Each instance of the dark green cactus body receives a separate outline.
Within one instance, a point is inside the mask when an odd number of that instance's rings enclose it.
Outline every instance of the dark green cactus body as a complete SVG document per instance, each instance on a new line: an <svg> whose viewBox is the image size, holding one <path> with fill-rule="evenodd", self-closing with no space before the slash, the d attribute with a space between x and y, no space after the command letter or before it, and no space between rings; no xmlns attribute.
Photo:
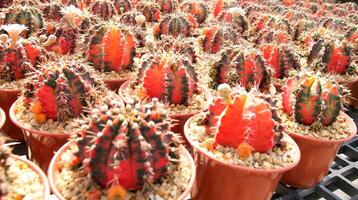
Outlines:
<svg viewBox="0 0 358 200"><path fill-rule="evenodd" d="M98 16L104 20L108 20L110 19L117 14L117 11L114 5L111 1L104 0L100 0L93 3L90 9L92 13Z"/></svg>
<svg viewBox="0 0 358 200"><path fill-rule="evenodd" d="M163 18L158 27L155 27L154 33L155 32L155 37L159 37L162 35L170 35L176 38L179 36L187 37L190 36L192 27L191 26L190 22L188 21L184 15L172 14Z"/></svg>

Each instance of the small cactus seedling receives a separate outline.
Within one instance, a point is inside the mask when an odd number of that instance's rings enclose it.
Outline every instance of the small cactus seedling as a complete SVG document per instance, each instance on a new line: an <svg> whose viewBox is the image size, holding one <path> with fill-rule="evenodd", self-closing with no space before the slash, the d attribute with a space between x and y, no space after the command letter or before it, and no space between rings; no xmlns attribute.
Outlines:
<svg viewBox="0 0 358 200"><path fill-rule="evenodd" d="M24 6L14 6L16 7L11 7L6 11L6 15L4 20L4 24L21 24L26 26L27 28L28 29L23 32L24 37L28 37L31 35L37 34L43 27L44 21L42 16L41 11L40 11L34 7Z"/></svg>
<svg viewBox="0 0 358 200"><path fill-rule="evenodd" d="M293 70L299 70L300 66L298 57L293 50L289 46L285 45L281 45L277 46L273 44L266 44L261 46L261 50L264 58L266 62L266 66L270 66L274 71L274 77L277 78L282 79L289 76L290 71Z"/></svg>
<svg viewBox="0 0 358 200"><path fill-rule="evenodd" d="M261 55L260 52L254 51L249 52L239 51L237 45L228 49L223 49L221 52L221 58L214 65L211 70L210 75L212 79L210 85L212 88L216 88L220 84L227 83L233 86L237 84L242 85L247 91L254 87L258 87L262 91L269 91L270 77L268 69L266 68L264 60Z"/></svg>
<svg viewBox="0 0 358 200"><path fill-rule="evenodd" d="M101 187L105 189L119 187L125 190L140 190L147 185L156 183L168 175L170 159L179 159L178 147L179 143L178 138L175 134L169 131L170 123L170 119L163 107L157 100L153 99L152 101L144 105L137 102L124 106L114 101L94 109L89 119L83 123L82 129L77 140L78 151L75 155L80 160L80 164L84 166L93 181ZM107 195L110 195L110 190Z"/></svg>
<svg viewBox="0 0 358 200"><path fill-rule="evenodd" d="M253 93L247 93L243 91L233 91L227 84L223 84L218 87L220 96L215 101L215 103L210 106L204 119L211 119L207 125L215 134L215 143L237 149L240 155L243 148L243 146L250 147L251 151L260 152L269 152L275 145L275 135L279 133L275 131L276 123L273 117L270 104L264 100L255 96Z"/></svg>
<svg viewBox="0 0 358 200"><path fill-rule="evenodd" d="M311 76L305 76L301 77L293 77L288 79L286 84L283 89L282 98L283 111L290 116L293 115L296 122L301 124L308 125L319 122L324 126L328 126L334 123L343 107L342 106L342 99L340 95L341 88L332 80L329 79Z"/></svg>
<svg viewBox="0 0 358 200"><path fill-rule="evenodd" d="M137 10L141 12L145 17L147 22L158 22L161 18L161 13L159 5L157 3L150 1L144 1L146 2L142 2L138 3L137 8Z"/></svg>
<svg viewBox="0 0 358 200"><path fill-rule="evenodd" d="M351 50L349 46L344 42L340 42L334 39L323 38L319 38L313 42L313 44L310 49L307 61L308 65L315 69L320 70L326 73L339 74L349 74L356 71L352 69L353 67L351 64Z"/></svg>
<svg viewBox="0 0 358 200"><path fill-rule="evenodd" d="M100 71L107 72L112 71L119 72L123 70L128 69L132 66L136 48L136 40L134 34L132 34L130 30L126 30L125 26L111 22L106 23L102 23L94 26L89 32L87 36L87 41L88 47L86 53L87 59L96 69Z"/></svg>
<svg viewBox="0 0 358 200"><path fill-rule="evenodd" d="M34 42L26 39L21 38L21 33L27 28L23 25L16 24L4 25L0 28L7 33L0 35L0 78L9 82L25 78L26 74L30 72L35 70L34 67L35 66L44 60L44 50Z"/></svg>
<svg viewBox="0 0 358 200"><path fill-rule="evenodd" d="M80 116L84 111L85 107L91 106L98 101L104 90L101 88L101 84L94 78L93 78L88 66L81 63L81 61L70 61L69 57L68 59L54 62L49 62L43 65L41 69L35 73L26 85L26 89L24 93L24 104L29 107L34 116L35 120L39 123L42 123L49 119L63 121Z"/></svg>
<svg viewBox="0 0 358 200"><path fill-rule="evenodd" d="M204 28L203 31L204 36L201 40L200 42L203 48L204 53L205 52L212 53L217 53L221 50L223 45L226 43L236 42L237 36L234 30L227 26L223 26L217 27L219 26L213 26L215 27Z"/></svg>
<svg viewBox="0 0 358 200"><path fill-rule="evenodd" d="M154 33L157 38L158 38L162 35L170 35L176 38L176 37L180 36L184 37L188 37L191 35L191 31L193 27L193 23L189 21L186 15L179 13L173 13L175 14L170 14L165 16L161 21L159 25L155 26L154 27Z"/></svg>
<svg viewBox="0 0 358 200"><path fill-rule="evenodd" d="M104 20L108 20L115 16L117 14L117 10L115 7L114 3L108 0L98 0L100 1L96 1L91 5L90 10L92 13L93 14L98 16Z"/></svg>
<svg viewBox="0 0 358 200"><path fill-rule="evenodd" d="M194 68L190 62L190 61L178 55L173 56L166 54L161 55L157 55L147 54L143 58L142 66L139 73L138 78L138 83L142 83L146 94L151 98L158 98L162 101L171 104L176 104L187 105L189 104L194 93L198 92L197 86L196 84L198 80Z"/></svg>
<svg viewBox="0 0 358 200"><path fill-rule="evenodd" d="M199 24L200 24L204 23L208 16L209 12L207 7L204 2L198 1L185 1L181 6L181 10L184 12L189 14L193 16Z"/></svg>

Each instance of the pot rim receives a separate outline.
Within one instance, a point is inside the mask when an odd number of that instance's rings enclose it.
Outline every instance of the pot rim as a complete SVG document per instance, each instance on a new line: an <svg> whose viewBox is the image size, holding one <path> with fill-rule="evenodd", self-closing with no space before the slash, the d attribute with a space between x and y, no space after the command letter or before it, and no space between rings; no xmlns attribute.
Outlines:
<svg viewBox="0 0 358 200"><path fill-rule="evenodd" d="M294 162L284 167L283 167L276 169L258 169L227 163L219 159L212 155L208 154L199 147L193 143L191 139L188 134L189 130L189 125L195 118L204 114L206 113L200 113L198 114L193 116L187 120L184 126L184 134L187 140L194 149L201 154L204 155L212 160L213 160L218 163L227 167L232 168L239 170L246 171L250 173L262 174L271 173L283 173L292 169L296 166L297 166L301 158L301 153L298 146L294 140L287 134L283 132L283 137L284 137L292 143L295 154Z"/></svg>
<svg viewBox="0 0 358 200"><path fill-rule="evenodd" d="M129 86L129 84L134 80L129 79L121 85L118 91L118 94L123 101L125 104L126 102L122 91ZM202 110L200 111L189 113L178 113L170 114L170 117L174 117L173 118L177 117L186 116L195 115L203 111L204 109L204 112L207 108L207 106L204 106ZM207 99L206 103L209 104L211 103L213 99L212 96L209 91L204 88L200 86L198 86L202 91L202 92L206 98Z"/></svg>
<svg viewBox="0 0 358 200"><path fill-rule="evenodd" d="M0 89L0 92L9 92L20 93L21 91L21 89L8 89L2 88L4 89Z"/></svg>
<svg viewBox="0 0 358 200"><path fill-rule="evenodd" d="M45 188L44 187L44 191L45 199L49 199L50 195L50 186L46 175L37 165L30 161L17 155L11 154L10 153L10 157L16 160L18 160L25 163L27 165L40 176L41 181Z"/></svg>
<svg viewBox="0 0 358 200"><path fill-rule="evenodd" d="M6 120L6 115L4 110L0 107L0 129L2 129L7 119Z"/></svg>
<svg viewBox="0 0 358 200"><path fill-rule="evenodd" d="M304 135L299 134L290 132L288 134L293 136L299 138L312 141L317 143L326 144L339 143L343 143L350 140L351 139L356 135L357 131L357 127L355 124L355 123L352 118L351 118L345 113L341 111L340 114L346 119L349 126L350 132L351 132L349 136L348 137L337 140L333 139L334 140L328 140L324 139L316 138L310 136Z"/></svg>
<svg viewBox="0 0 358 200"><path fill-rule="evenodd" d="M66 200L58 189L57 186L55 179L55 171L58 171L57 166L57 164L63 153L65 151L73 144L76 142L72 141L69 141L60 148L55 154L51 160L48 170L48 179L49 185L52 191L59 200ZM190 163L191 172L191 176L189 180L188 185L187 187L179 197L178 200L185 200L190 193L191 190L194 184L196 176L196 167L193 159L188 151L182 145L180 146L179 147L180 151Z"/></svg>
<svg viewBox="0 0 358 200"><path fill-rule="evenodd" d="M31 127L27 127L22 124L22 123L18 121L15 115L15 108L22 98L20 97L12 104L9 111L9 115L11 120L15 125L23 130L31 132L32 134L36 134L40 135L53 137L68 138L70 137L70 133L55 133L47 131L42 131L36 130Z"/></svg>

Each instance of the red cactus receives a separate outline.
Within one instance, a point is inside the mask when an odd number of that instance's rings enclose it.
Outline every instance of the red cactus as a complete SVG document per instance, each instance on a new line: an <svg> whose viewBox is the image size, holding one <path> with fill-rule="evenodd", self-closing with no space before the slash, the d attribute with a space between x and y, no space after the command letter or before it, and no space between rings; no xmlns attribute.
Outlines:
<svg viewBox="0 0 358 200"><path fill-rule="evenodd" d="M137 6L137 10L139 10L145 17L147 22L158 22L161 18L161 13L160 8L158 4L154 2L150 2L151 1L147 2L140 2Z"/></svg>
<svg viewBox="0 0 358 200"><path fill-rule="evenodd" d="M156 0L156 2L160 7L161 12L164 13L168 14L173 12L175 9L178 3L177 0Z"/></svg>
<svg viewBox="0 0 358 200"><path fill-rule="evenodd" d="M143 87L148 95L152 98L158 98L165 102L172 104L188 104L190 101L192 96L197 90L197 77L193 67L191 63L184 58L178 57L174 60L173 57L167 57L167 55L161 56L153 56L148 59L144 60L141 72L143 74L139 74L139 79L143 81Z"/></svg>
<svg viewBox="0 0 358 200"><path fill-rule="evenodd" d="M238 34L246 34L249 29L249 23L244 11L236 7L234 7L224 11L217 17L220 22L224 22L229 24Z"/></svg>
<svg viewBox="0 0 358 200"><path fill-rule="evenodd" d="M275 133L274 131L275 123L273 119L269 104L262 100L257 99L253 100L252 98L256 98L246 94L241 94L234 97L231 103L229 103L222 114L215 139L216 143L234 148L238 148L241 144L246 143L252 147L254 151L262 152L266 152L272 149L274 145L274 139Z"/></svg>
<svg viewBox="0 0 358 200"><path fill-rule="evenodd" d="M98 16L104 20L108 20L110 19L117 14L117 11L114 4L110 1L106 0L98 0L100 1L96 1L92 4L90 9L92 13Z"/></svg>
<svg viewBox="0 0 358 200"><path fill-rule="evenodd" d="M99 24L92 29L87 36L88 42L88 49L86 53L88 57L88 61L93 64L96 69L102 71L114 71L118 72L129 68L132 66L135 53L136 45L136 41L133 35L130 31L120 27L120 24Z"/></svg>
<svg viewBox="0 0 358 200"><path fill-rule="evenodd" d="M100 108L92 114L94 118L86 123L89 127L82 130L80 137L77 143L79 150L76 155L78 156L89 173L93 181L103 188L107 188L110 186L120 186L127 190L141 190L146 183L155 183L159 181L167 175L171 156L178 157L177 153L174 149L177 147L178 143L174 134L168 131L169 118L159 103L154 101L143 106L138 103L131 104L124 108L119 104L115 102ZM107 112L114 110L119 110L119 112ZM93 135L92 133L98 133L102 134Z"/></svg>
<svg viewBox="0 0 358 200"><path fill-rule="evenodd" d="M220 26L222 27L214 27L206 28L203 30L204 34L204 37L202 41L203 50L206 52L213 53L218 53L221 49L225 42L233 42L237 39L235 32L231 28L224 26Z"/></svg>
<svg viewBox="0 0 358 200"><path fill-rule="evenodd" d="M191 35L191 32L193 24L189 21L187 16L182 14L177 13L168 15L162 19L159 25L154 27L154 33L156 37L160 37L162 35L170 35L176 38L176 37L180 36L187 37Z"/></svg>
<svg viewBox="0 0 358 200"><path fill-rule="evenodd" d="M204 23L208 16L208 9L204 4L204 2L196 1L190 1L183 3L181 6L181 10L193 16L199 24L200 24Z"/></svg>

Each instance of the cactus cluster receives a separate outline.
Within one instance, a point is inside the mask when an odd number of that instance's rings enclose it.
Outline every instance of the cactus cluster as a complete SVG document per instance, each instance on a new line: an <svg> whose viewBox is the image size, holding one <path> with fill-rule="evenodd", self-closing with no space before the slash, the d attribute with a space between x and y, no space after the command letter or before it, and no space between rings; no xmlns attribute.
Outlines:
<svg viewBox="0 0 358 200"><path fill-rule="evenodd" d="M90 117L83 124L82 129L76 142L79 150L75 153L81 165L83 165L93 181L103 188L111 188L115 186L122 188L128 191L139 190L149 184L158 182L168 174L168 167L171 159L179 159L178 148L180 137L169 131L170 125L170 120L164 108L163 104L159 103L157 99L154 99L148 103L132 102L124 106L116 101L112 101L94 109Z"/></svg>
<svg viewBox="0 0 358 200"><path fill-rule="evenodd" d="M161 53L163 54L155 54L149 53L142 57L142 65L139 71L138 78L137 82L143 85L144 92L146 97L154 98L158 98L162 101L167 103L172 104L188 105L194 94L199 92L197 84L197 75L191 62L185 57L181 57L175 54Z"/></svg>
<svg viewBox="0 0 358 200"><path fill-rule="evenodd" d="M44 56L44 49L39 46L36 41L29 39L25 39L20 36L27 28L23 25L15 24L11 24L9 25L4 25L0 27L5 33L0 35L0 79L10 82L22 79L26 77L28 73L34 71L36 66L40 63L45 60Z"/></svg>
<svg viewBox="0 0 358 200"><path fill-rule="evenodd" d="M302 75L300 76L296 76L288 79L283 89L282 98L282 104L283 110L288 116L293 116L296 122L305 125L311 125L318 122L324 126L328 126L334 123L339 115L341 110L343 109L343 105L342 90L334 80L328 78L306 75Z"/></svg>
<svg viewBox="0 0 358 200"><path fill-rule="evenodd" d="M80 116L89 107L96 103L103 94L103 90L100 83L93 76L87 65L83 64L80 60L76 61L72 61L69 59L65 59L54 62L49 62L41 66L41 70L36 71L25 85L24 98L24 105L28 106L31 112L38 123L42 123L49 119L56 121L63 121Z"/></svg>
<svg viewBox="0 0 358 200"><path fill-rule="evenodd" d="M239 152L245 148L257 152L268 152L276 145L280 145L280 137L276 137L282 133L282 130L278 130L279 123L275 121L271 106L268 102L254 94L253 92L248 93L242 88L231 89L229 85L225 84L221 84L218 88L219 95L209 107L207 112L203 119L203 124L208 127L209 133L215 135L215 145L221 145L230 147L238 150Z"/></svg>

